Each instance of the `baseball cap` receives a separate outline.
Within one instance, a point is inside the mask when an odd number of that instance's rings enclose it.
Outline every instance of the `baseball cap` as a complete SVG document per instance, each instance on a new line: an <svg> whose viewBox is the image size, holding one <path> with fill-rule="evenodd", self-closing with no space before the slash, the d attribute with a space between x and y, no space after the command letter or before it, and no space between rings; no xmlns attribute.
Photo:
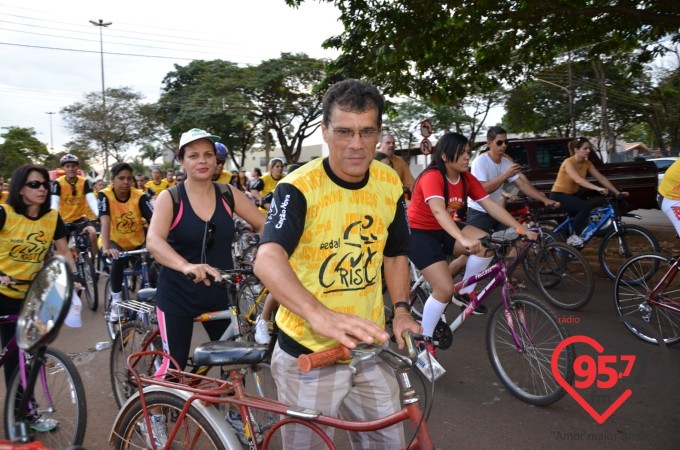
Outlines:
<svg viewBox="0 0 680 450"><path fill-rule="evenodd" d="M198 128L194 128L182 134L180 140L179 149L190 143L200 139L210 139L213 143L217 142L221 139L220 136L212 135L206 131Z"/></svg>

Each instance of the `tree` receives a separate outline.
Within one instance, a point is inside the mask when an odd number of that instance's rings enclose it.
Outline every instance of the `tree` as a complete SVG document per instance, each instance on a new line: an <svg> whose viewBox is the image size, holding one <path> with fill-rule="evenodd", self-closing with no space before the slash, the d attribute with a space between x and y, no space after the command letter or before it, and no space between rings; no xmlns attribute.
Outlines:
<svg viewBox="0 0 680 450"><path fill-rule="evenodd" d="M128 87L106 89L106 111L102 111L102 104L101 93L93 92L85 94L84 101L75 103L62 109L61 113L67 127L75 137L73 144L81 146L85 149L99 148L96 160L102 162L108 167L108 162L104 161L105 152L116 161L122 161L126 155L126 151L131 145L143 140L149 140L149 133L163 133L163 130L151 130L148 126L148 117L142 103L143 95Z"/></svg>
<svg viewBox="0 0 680 450"><path fill-rule="evenodd" d="M0 135L5 140L0 146L0 174L8 177L20 166L27 163L36 163L41 164L49 155L46 144L41 142L35 137L37 132L32 128L24 128L11 126L1 128L8 131Z"/></svg>
<svg viewBox="0 0 680 450"><path fill-rule="evenodd" d="M186 66L175 65L175 70L167 74L163 81L163 92L158 104L161 121L166 126L173 141L178 142L182 133L196 127L205 129L221 137L221 141L230 149L230 156L239 167L243 165L246 151L250 149L258 135L258 126L262 119L255 114L256 107L243 91L243 87L249 82L245 76L245 71L234 63L220 60L211 61L193 61Z"/></svg>
<svg viewBox="0 0 680 450"><path fill-rule="evenodd" d="M523 81L527 74L549 65L564 52L583 48L591 58L609 54L623 47L645 49L639 54L643 60L649 60L651 55L665 52L667 40L680 41L680 2L653 0L647 2L596 0L583 1L483 0L398 0L389 2L370 0L325 0L339 9L344 27L343 33L328 39L323 46L340 49L343 54L328 67L335 77L360 77L369 79L390 95L401 94L415 96L440 104L451 104L471 94L490 91L504 84L516 84ZM285 0L294 8L305 0Z"/></svg>
<svg viewBox="0 0 680 450"><path fill-rule="evenodd" d="M248 80L244 91L256 107L256 115L262 119L267 131L271 129L276 136L287 162L293 163L298 161L304 140L313 134L320 125L322 95L319 89L325 78L324 61L308 57L304 54L282 53L280 58L263 61L260 65L244 69Z"/></svg>

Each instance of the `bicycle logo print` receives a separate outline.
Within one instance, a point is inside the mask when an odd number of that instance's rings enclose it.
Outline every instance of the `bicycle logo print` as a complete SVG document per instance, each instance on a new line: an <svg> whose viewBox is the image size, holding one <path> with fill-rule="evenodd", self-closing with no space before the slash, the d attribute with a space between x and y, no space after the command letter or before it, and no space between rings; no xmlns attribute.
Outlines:
<svg viewBox="0 0 680 450"><path fill-rule="evenodd" d="M604 347L596 340L587 336L580 335L567 338L558 345L553 353L551 361L551 368L553 375L557 381L569 394L597 423L602 424L632 396L632 389L625 389L606 409L603 413L599 413L591 404L577 389L590 389L593 385L598 389L608 390L615 387L619 381L624 379L630 375L636 359L635 355L622 354L617 356L604 354ZM574 360L573 368L576 379L573 386L564 378L558 365L560 354L566 347L578 343L586 344L596 351L596 357L586 354L580 355ZM596 400L604 398L606 402L612 397L608 395L604 396L593 395L591 399Z"/></svg>
<svg viewBox="0 0 680 450"><path fill-rule="evenodd" d="M366 215L363 220L353 222L345 229L342 239L338 239L322 245L328 248L339 249L327 257L322 264L319 271L319 282L325 293L344 291L362 290L375 284L379 269L372 263L377 251L373 247L377 240L377 236L370 231L374 223L373 217ZM358 239L350 240L350 235L358 236Z"/></svg>

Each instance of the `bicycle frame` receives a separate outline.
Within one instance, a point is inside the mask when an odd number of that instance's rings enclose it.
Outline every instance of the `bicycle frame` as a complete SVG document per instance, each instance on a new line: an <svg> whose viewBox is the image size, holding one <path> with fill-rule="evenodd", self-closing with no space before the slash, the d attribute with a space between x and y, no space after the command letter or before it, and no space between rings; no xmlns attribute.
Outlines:
<svg viewBox="0 0 680 450"><path fill-rule="evenodd" d="M409 419L417 432L410 449L430 449L434 448L424 416L419 406L417 395L411 387L405 370L397 371L397 377L402 390L404 406L397 412L381 418L364 422L350 421L324 415L318 411L285 403L272 399L250 395L244 391L244 372L238 367L230 369L228 380L221 380L191 373L169 369L165 379L157 379L153 377L141 377L134 369L134 359L155 355L169 357L161 352L148 351L134 354L128 358L128 365L134 374L139 391L130 398L119 412L113 427L110 439L110 444L115 444L114 436L120 437L120 427L127 412L137 401L141 402L147 429L150 429L149 411L144 394L152 392L171 392L185 400L184 406L177 418L175 425L168 433L168 443L172 442L192 406L200 411L203 416L220 435L222 442L228 444L230 448L242 448L231 427L225 425L225 420L212 405L227 404L238 406L240 413L246 420L248 427L254 430L250 409L270 412L286 417L273 424L264 437L261 448L267 448L275 432L285 425L295 423L308 427L322 439L330 449L335 449L333 442L318 425L354 432L373 431L386 428ZM251 444L251 448L258 448L257 444Z"/></svg>
<svg viewBox="0 0 680 450"><path fill-rule="evenodd" d="M669 309L680 313L680 303L674 302L671 305L667 302L661 302L657 300L657 291L662 290L663 293L671 284L677 275L680 268L680 259L675 258L668 271L654 288L649 293L646 299L646 301L655 306L661 308Z"/></svg>

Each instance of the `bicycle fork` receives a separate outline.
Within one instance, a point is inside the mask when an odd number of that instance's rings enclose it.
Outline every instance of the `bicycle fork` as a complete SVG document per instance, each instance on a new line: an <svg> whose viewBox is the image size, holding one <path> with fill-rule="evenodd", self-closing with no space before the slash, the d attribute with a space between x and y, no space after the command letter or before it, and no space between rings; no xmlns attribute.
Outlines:
<svg viewBox="0 0 680 450"><path fill-rule="evenodd" d="M516 347L519 353L523 353L527 350L524 344L526 341L533 342L533 338L530 333L526 322L523 309L519 305L515 305L518 324L515 324L509 299L509 293L515 290L511 283L506 282L502 289L502 298L505 317ZM523 334L528 339L520 339L517 330L516 325L518 325Z"/></svg>

